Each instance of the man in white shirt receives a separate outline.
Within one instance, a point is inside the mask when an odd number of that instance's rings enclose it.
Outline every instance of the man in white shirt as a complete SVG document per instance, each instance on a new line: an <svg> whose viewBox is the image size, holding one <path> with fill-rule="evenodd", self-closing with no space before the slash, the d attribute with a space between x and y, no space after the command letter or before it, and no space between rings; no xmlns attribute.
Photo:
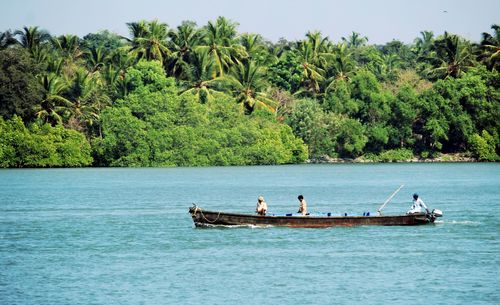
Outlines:
<svg viewBox="0 0 500 305"><path fill-rule="evenodd" d="M307 204L303 196L304 195L300 195L299 194L298 199L300 203L298 213L300 213L304 216L308 215L307 210Z"/></svg>
<svg viewBox="0 0 500 305"><path fill-rule="evenodd" d="M429 213L431 212L429 210L423 201L419 198L418 194L414 193L416 194L413 194L413 203L410 210L407 213L407 214L422 213L422 208L424 208L428 214Z"/></svg>
<svg viewBox="0 0 500 305"><path fill-rule="evenodd" d="M256 213L260 215L266 215L267 209L267 204L265 201L263 196L259 196L256 208Z"/></svg>

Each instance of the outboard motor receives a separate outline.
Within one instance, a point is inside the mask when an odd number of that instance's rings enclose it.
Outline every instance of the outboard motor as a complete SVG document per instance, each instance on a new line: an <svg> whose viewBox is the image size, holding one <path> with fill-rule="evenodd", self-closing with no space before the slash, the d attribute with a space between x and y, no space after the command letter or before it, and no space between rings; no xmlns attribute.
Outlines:
<svg viewBox="0 0 500 305"><path fill-rule="evenodd" d="M442 217L443 213L441 210L437 209L433 209L431 213L432 215L433 213L434 217Z"/></svg>
<svg viewBox="0 0 500 305"><path fill-rule="evenodd" d="M433 209L431 212L431 213L426 214L427 219L432 223L434 222L436 218L441 217L442 217L443 214L441 210L437 209Z"/></svg>

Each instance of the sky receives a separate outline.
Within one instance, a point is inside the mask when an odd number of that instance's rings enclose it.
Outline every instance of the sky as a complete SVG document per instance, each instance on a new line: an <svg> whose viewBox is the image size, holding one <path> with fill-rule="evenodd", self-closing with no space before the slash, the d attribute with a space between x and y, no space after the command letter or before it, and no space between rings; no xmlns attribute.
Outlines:
<svg viewBox="0 0 500 305"><path fill-rule="evenodd" d="M171 27L176 27L184 20L195 21L199 27L221 15L239 24L238 33L248 32L261 34L265 38L275 42L282 37L288 40L302 39L307 32L317 30L335 42L355 31L367 37L372 44L384 44L395 39L408 43L419 37L421 31L428 30L440 35L447 31L461 36L475 42L480 41L482 32L492 33L491 24L500 24L500 0L330 0L192 0L20 0L2 0L0 15L0 31L21 29L25 26L36 26L49 31L52 35L73 34L80 36L104 30L108 30L123 36L128 36L127 22L156 19L167 24Z"/></svg>

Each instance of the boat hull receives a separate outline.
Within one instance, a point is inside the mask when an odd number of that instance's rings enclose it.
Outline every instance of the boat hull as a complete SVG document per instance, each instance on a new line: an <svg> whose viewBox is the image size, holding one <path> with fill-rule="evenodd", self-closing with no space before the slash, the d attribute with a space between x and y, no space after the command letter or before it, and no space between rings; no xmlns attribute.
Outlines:
<svg viewBox="0 0 500 305"><path fill-rule="evenodd" d="M195 206L189 210L195 226L274 226L285 227L308 228L341 227L364 226L374 225L389 226L406 226L421 225L433 223L435 219L432 215L423 213L418 214L383 216L295 216L253 215L221 212L207 211Z"/></svg>

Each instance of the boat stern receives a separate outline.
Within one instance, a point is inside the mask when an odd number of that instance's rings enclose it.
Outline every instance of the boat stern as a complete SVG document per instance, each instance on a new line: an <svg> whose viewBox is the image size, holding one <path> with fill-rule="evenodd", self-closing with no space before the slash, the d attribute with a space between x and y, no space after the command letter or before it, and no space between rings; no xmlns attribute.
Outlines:
<svg viewBox="0 0 500 305"><path fill-rule="evenodd" d="M438 218L443 216L443 212L441 210L437 209L434 209L430 212L432 213L427 214L427 216L430 222L432 223Z"/></svg>

